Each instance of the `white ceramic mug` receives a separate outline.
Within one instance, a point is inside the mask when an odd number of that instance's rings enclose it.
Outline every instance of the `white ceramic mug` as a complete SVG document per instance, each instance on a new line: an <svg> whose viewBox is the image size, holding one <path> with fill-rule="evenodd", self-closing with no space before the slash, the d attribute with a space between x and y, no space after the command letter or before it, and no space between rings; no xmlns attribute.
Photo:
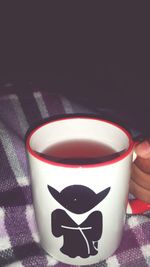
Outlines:
<svg viewBox="0 0 150 267"><path fill-rule="evenodd" d="M87 265L96 263L107 258L114 253L120 243L125 222L128 197L129 183L133 153L134 142L131 136L125 129L114 123L102 120L93 116L72 116L74 115L52 119L29 132L26 142L31 172L33 199L37 224L40 236L40 241L43 248L52 256L63 263L79 265ZM113 159L100 162L85 164L81 164L59 163L55 161L46 159L40 154L49 146L59 142L78 139L83 139L97 141L109 145L116 151L125 151L120 155Z"/></svg>

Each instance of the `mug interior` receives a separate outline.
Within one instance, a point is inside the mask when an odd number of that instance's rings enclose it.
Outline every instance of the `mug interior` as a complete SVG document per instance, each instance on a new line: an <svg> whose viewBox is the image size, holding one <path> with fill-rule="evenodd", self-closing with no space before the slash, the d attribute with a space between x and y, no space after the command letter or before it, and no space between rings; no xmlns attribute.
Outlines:
<svg viewBox="0 0 150 267"><path fill-rule="evenodd" d="M129 133L123 128L114 123L102 120L96 118L78 117L69 118L59 119L55 121L48 122L32 131L27 141L29 150L31 152L35 152L41 153L48 147L57 143L62 142L74 140L89 140L99 142L107 145L117 152L124 150L129 151L133 145L132 139Z"/></svg>

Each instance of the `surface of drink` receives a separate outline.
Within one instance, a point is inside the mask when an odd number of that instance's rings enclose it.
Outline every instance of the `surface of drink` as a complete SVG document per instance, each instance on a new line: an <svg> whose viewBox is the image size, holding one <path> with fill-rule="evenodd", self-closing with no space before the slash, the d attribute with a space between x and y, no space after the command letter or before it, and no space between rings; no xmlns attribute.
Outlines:
<svg viewBox="0 0 150 267"><path fill-rule="evenodd" d="M67 141L59 142L48 147L43 151L39 154L46 159L53 160L61 163L80 164L85 164L103 162L107 160L111 160L114 154L116 158L121 153L118 153L111 147L103 143L96 141L91 140L79 139L80 140L74 139L76 140L71 140Z"/></svg>

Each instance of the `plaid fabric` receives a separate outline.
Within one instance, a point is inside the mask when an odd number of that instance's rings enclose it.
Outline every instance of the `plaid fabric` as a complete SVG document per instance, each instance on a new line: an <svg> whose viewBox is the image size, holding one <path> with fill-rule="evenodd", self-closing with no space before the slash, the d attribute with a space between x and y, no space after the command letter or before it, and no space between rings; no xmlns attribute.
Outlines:
<svg viewBox="0 0 150 267"><path fill-rule="evenodd" d="M46 91L42 92L37 90L26 93L22 92L15 94L8 94L0 97L0 266L17 267L28 267L33 266L37 267L60 266L66 265L58 262L44 252L39 243L39 238L34 215L34 209L32 203L32 199L30 183L30 175L28 169L27 161L24 143L24 137L27 130L33 123L37 122L42 118L46 118L55 114L71 113L80 112L85 110L68 101L65 97L59 96ZM140 216L128 216L124 230L122 241L120 246L116 253L106 260L94 266L105 267L115 267L119 266L126 267L145 267L150 266L150 212Z"/></svg>

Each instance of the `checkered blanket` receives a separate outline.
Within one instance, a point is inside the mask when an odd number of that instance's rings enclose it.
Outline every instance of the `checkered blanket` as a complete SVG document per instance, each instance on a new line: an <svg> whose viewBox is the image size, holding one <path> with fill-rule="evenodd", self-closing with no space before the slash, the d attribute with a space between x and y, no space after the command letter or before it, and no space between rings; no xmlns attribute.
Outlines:
<svg viewBox="0 0 150 267"><path fill-rule="evenodd" d="M30 176L27 165L27 161L24 142L24 138L27 130L33 123L38 122L42 118L46 118L53 115L67 113L72 113L86 111L81 107L69 102L65 97L53 94L47 91L42 91L34 90L34 91L6 94L0 96L0 266L17 267L28 267L33 266L37 267L60 266L66 266L57 261L43 251L39 242L39 237L36 225L32 200L30 181ZM121 244L116 253L104 261L93 266L106 267L115 267L119 266L126 267L145 267L150 266L150 212L140 216L127 216L125 227Z"/></svg>

